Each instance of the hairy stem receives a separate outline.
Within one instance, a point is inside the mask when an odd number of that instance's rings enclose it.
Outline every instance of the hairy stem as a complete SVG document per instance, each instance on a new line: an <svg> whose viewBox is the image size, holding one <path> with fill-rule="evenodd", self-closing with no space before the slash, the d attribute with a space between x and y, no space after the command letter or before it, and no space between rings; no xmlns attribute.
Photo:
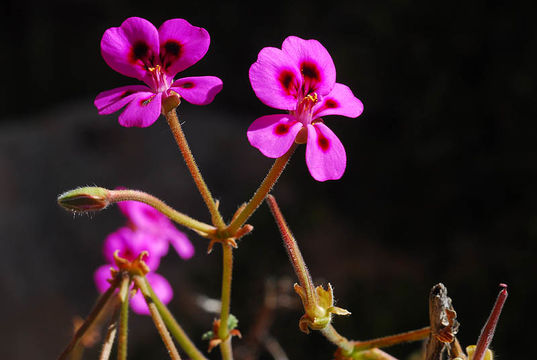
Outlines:
<svg viewBox="0 0 537 360"><path fill-rule="evenodd" d="M202 233L207 234L214 232L216 229L212 226L194 219L177 211L166 204L161 200L151 195L141 191L133 190L110 190L110 202L117 202L131 200L141 202L151 206L175 222L189 228Z"/></svg>
<svg viewBox="0 0 537 360"><path fill-rule="evenodd" d="M240 213L229 225L226 230L229 235L233 236L237 231L248 219L250 217L263 201L279 178L298 145L294 143L286 154L276 160L261 184L247 204Z"/></svg>
<svg viewBox="0 0 537 360"><path fill-rule="evenodd" d="M354 351L361 351L370 349L375 348L380 348L387 347L405 342L416 341L426 339L430 335L431 331L431 327L427 326L420 329L410 331L398 334L383 337L364 341L353 341Z"/></svg>
<svg viewBox="0 0 537 360"><path fill-rule="evenodd" d="M175 139L187 166L196 185L210 213L213 223L217 228L222 229L225 227L224 221L218 209L217 203L215 201L199 170L180 124L177 114L176 109L173 109L166 113L165 116Z"/></svg>
<svg viewBox="0 0 537 360"><path fill-rule="evenodd" d="M169 310L158 298L151 287L146 278L142 278L145 285L149 292L149 294L165 324L168 329L181 348L182 348L190 359L195 360L208 360L199 349L195 345L175 319Z"/></svg>
<svg viewBox="0 0 537 360"><path fill-rule="evenodd" d="M182 360L172 340L163 320L158 311L155 304L151 298L151 295L142 278L138 276L134 276L134 281L136 285L142 293L149 309L151 316L158 331L161 337L172 360Z"/></svg>
<svg viewBox="0 0 537 360"><path fill-rule="evenodd" d="M222 270L222 281L221 302L220 325L218 332L218 337L223 340L220 344L220 348L223 359L228 360L233 359L231 347L231 338L229 334L228 322L230 311L231 293L231 289L233 261L232 246L222 242L223 255Z"/></svg>
<svg viewBox="0 0 537 360"><path fill-rule="evenodd" d="M324 328L320 331L325 337L325 338L331 342L343 351L345 355L349 355L353 353L354 347L353 343L343 336L337 332L333 326L330 324Z"/></svg>
<svg viewBox="0 0 537 360"><path fill-rule="evenodd" d="M300 285L305 291L308 304L303 304L306 306L315 306L316 299L315 294L315 288L311 277L296 241L291 232L273 195L268 195L266 201L269 206L275 220L279 229L284 242L284 244L288 254L294 270L299 280Z"/></svg>
<svg viewBox="0 0 537 360"><path fill-rule="evenodd" d="M128 325L129 295L130 276L126 274L123 277L120 288L119 295L121 303L119 322L118 350L117 359L120 360L126 360L127 358Z"/></svg>

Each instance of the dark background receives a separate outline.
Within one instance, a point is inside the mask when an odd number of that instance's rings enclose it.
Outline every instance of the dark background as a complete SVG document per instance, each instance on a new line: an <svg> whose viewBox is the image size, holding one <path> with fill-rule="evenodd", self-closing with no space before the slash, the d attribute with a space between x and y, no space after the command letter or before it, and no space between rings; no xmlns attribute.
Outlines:
<svg viewBox="0 0 537 360"><path fill-rule="evenodd" d="M510 293L493 345L500 359L522 358L534 339L530 326L534 320L537 226L535 91L536 37L532 10L514 2L493 1L451 2L404 1L295 2L240 2L54 1L9 1L2 5L2 85L0 89L0 270L2 359L54 359L70 340L73 316L87 314L97 295L92 278L93 271L104 262L101 252L103 238L125 222L115 208L93 216L73 216L56 207L56 195L80 185L125 186L150 192L191 216L210 221L163 119L146 129L129 129L119 126L116 115L100 117L91 103L98 92L137 82L112 71L100 57L99 42L104 31L131 16L142 16L157 25L177 16L209 30L212 45L204 59L178 76L215 75L224 80L224 89L212 104L201 108L185 103L179 108L183 126L201 168L227 219L251 195L272 163L247 143L246 129L256 117L277 112L258 102L249 84L248 69L263 46L279 46L287 35L318 39L330 52L336 65L338 82L349 85L366 109L358 119L331 116L324 120L343 142L349 155L346 173L340 181L320 183L313 180L305 167L303 147L298 150L274 191L317 283L333 283L338 306L349 309L353 315L335 320L335 327L351 339L366 339L421 327L428 324L427 298L430 287L441 281L447 286L461 324L459 338L464 346L475 343L502 281L509 285ZM242 241L235 255L232 312L240 318L240 330L246 335L256 321L255 312L262 305L265 279L295 279L270 214L264 204L250 221L256 231ZM201 348L200 334L209 329L214 316L196 306L197 295L218 298L220 286L220 250L206 256L207 241L189 232L198 253L186 263L170 252L158 271L169 279L176 292L170 308ZM277 309L270 332L292 359L330 359L334 348L318 334L304 335L298 331L299 308ZM164 348L148 317L132 317L130 359L166 358ZM402 360L420 349L419 343L387 349Z"/></svg>

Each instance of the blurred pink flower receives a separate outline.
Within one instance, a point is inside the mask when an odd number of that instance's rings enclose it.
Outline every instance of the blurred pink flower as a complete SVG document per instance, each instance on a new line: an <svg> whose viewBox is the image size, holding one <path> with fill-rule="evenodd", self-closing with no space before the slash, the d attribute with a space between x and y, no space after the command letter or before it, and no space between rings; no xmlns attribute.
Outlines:
<svg viewBox="0 0 537 360"><path fill-rule="evenodd" d="M362 113L363 105L347 86L336 82L336 70L330 54L317 40L305 40L291 35L283 41L282 49L267 47L261 50L255 63L250 67L249 76L252 87L256 95L264 104L277 109L288 110L289 114L280 114L263 116L254 121L249 128L247 134L250 143L268 157L277 158L285 154L295 141L299 143L306 143L306 162L311 175L318 181L340 179L346 167L346 154L343 145L334 133L325 125L321 117L327 115L341 115L354 118Z"/></svg>
<svg viewBox="0 0 537 360"><path fill-rule="evenodd" d="M113 69L123 75L135 78L142 81L147 85L130 85L102 92L96 98L94 103L100 114L110 114L127 106L119 117L120 125L128 127L147 127L154 123L161 113L162 100L170 95L172 91L188 102L198 105L205 105L213 101L214 97L222 88L222 80L213 76L191 77L174 80L175 75L199 61L207 52L210 41L209 35L205 29L193 26L184 19L172 19L163 23L158 30L148 21L142 18L132 17L125 20L120 27L108 28L101 39L101 53L106 63Z"/></svg>

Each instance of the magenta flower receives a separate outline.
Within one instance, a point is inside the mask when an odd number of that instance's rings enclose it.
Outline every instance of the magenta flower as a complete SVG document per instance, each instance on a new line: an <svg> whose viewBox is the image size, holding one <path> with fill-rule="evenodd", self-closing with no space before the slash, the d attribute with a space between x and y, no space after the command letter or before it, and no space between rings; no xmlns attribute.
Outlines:
<svg viewBox="0 0 537 360"><path fill-rule="evenodd" d="M132 201L124 201L118 203L120 209L127 218L130 227L136 231L150 237L152 243L151 248L156 255L161 256L165 255L168 251L168 246L170 242L182 259L187 259L193 256L194 252L194 247L183 232L177 230L170 220L164 215L149 205L140 202Z"/></svg>
<svg viewBox="0 0 537 360"><path fill-rule="evenodd" d="M172 19L163 23L158 30L148 20L132 17L125 20L120 26L107 29L101 40L101 53L106 63L113 69L123 75L139 79L147 85L130 85L102 92L97 97L94 103L100 114L111 114L126 106L119 118L120 125L128 127L147 127L154 123L162 112L162 100L175 93L188 102L198 105L204 105L212 102L215 96L222 88L222 80L213 76L191 77L173 80L177 73L184 70L199 61L207 52L210 41L209 35L205 29L193 26L184 19Z"/></svg>
<svg viewBox="0 0 537 360"><path fill-rule="evenodd" d="M150 284L158 298L165 304L169 303L173 297L173 292L172 288L166 279L162 276L151 271L150 273L146 274L146 278ZM94 278L97 288L100 293L104 293L110 286L109 280L111 277L110 272L111 268L117 268L112 264L100 266L94 273ZM133 311L142 315L149 315L150 313L142 294L138 291L130 300L130 305Z"/></svg>
<svg viewBox="0 0 537 360"><path fill-rule="evenodd" d="M306 163L313 178L319 181L340 179L346 167L346 153L341 141L324 123L321 117L327 115L341 115L354 118L363 112L363 103L356 98L348 87L336 82L336 70L331 57L327 50L316 40L305 40L291 35L283 41L282 49L267 47L261 50L255 63L250 67L249 76L252 87L256 95L264 104L277 109L288 110L288 114L267 115L256 119L248 129L247 134L250 143L268 157L277 158L285 154L294 142L306 144Z"/></svg>

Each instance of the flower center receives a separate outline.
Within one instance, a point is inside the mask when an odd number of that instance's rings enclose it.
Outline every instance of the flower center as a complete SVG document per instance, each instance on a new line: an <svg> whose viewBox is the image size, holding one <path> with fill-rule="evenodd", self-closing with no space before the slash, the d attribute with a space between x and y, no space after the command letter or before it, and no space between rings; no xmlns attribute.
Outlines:
<svg viewBox="0 0 537 360"><path fill-rule="evenodd" d="M152 89L153 90L158 93L160 92L164 92L169 89L169 86L166 75L163 70L163 69L159 64L156 65L152 67L147 67L148 72L150 73L153 80Z"/></svg>
<svg viewBox="0 0 537 360"><path fill-rule="evenodd" d="M312 110L314 105L319 101L317 93L314 92L302 98L298 102L297 107L293 114L297 119L299 121L305 126L312 122Z"/></svg>

